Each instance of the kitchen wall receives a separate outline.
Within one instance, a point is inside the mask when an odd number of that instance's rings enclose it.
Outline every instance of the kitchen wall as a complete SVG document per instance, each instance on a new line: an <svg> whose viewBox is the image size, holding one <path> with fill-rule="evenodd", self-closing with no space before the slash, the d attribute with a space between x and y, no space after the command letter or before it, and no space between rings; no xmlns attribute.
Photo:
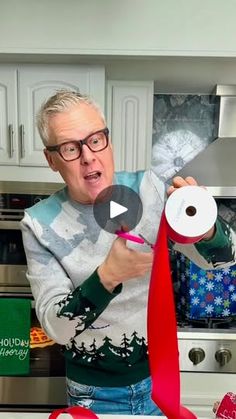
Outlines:
<svg viewBox="0 0 236 419"><path fill-rule="evenodd" d="M43 0L39 1L25 0L0 0L1 10L0 52L5 53L34 53L87 54L143 56L236 56L236 49L235 45L236 33L235 23L236 5L234 0L221 1L207 0L202 3L196 0L140 0L96 0L67 0Z"/></svg>
<svg viewBox="0 0 236 419"><path fill-rule="evenodd" d="M236 0L228 0L227 4L213 0L205 0L203 5L196 0L165 0L122 0L118 3L114 0L70 0L66 3L62 0L43 0L39 2L28 0L0 0L1 19L0 32L0 63L40 63L101 64L105 66L106 80L124 80L128 81L141 80L154 80L154 89L157 94L165 93L192 94L211 94L216 84L236 84L236 28L234 22L236 7Z"/></svg>
<svg viewBox="0 0 236 419"><path fill-rule="evenodd" d="M122 0L118 2L114 0L69 0L65 2L61 0L43 0L39 2L30 0L0 0L1 19L0 32L0 62L76 63L95 63L105 65L107 80L155 80L155 91L159 93L206 93L210 94L215 84L236 84L236 29L234 19L236 12L236 0L223 1L205 0L203 4L196 0L165 0Z"/></svg>

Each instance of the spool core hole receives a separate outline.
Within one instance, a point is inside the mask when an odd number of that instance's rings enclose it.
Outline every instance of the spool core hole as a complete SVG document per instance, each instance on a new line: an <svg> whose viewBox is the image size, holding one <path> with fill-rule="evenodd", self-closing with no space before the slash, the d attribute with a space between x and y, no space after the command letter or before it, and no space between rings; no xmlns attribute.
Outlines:
<svg viewBox="0 0 236 419"><path fill-rule="evenodd" d="M195 215L197 211L195 207L193 206L188 206L186 209L186 214L191 217L192 216L194 216Z"/></svg>

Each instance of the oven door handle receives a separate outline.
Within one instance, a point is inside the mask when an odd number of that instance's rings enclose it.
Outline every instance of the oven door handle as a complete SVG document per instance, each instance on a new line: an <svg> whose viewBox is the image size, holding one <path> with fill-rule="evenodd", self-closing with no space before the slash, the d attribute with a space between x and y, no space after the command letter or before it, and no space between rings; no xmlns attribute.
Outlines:
<svg viewBox="0 0 236 419"><path fill-rule="evenodd" d="M21 220L23 216L23 211L22 213L19 217L19 215L8 215L6 211L4 212L6 213L5 215L1 214L0 217L0 229L3 230L20 230L20 220Z"/></svg>

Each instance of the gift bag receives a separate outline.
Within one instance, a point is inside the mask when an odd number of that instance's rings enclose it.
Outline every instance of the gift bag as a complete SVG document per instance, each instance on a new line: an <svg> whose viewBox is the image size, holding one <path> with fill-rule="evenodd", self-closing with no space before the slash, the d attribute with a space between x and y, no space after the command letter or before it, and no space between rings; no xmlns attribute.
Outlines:
<svg viewBox="0 0 236 419"><path fill-rule="evenodd" d="M216 412L216 418L232 419L236 417L236 394L235 394L231 392L227 392L221 401Z"/></svg>
<svg viewBox="0 0 236 419"><path fill-rule="evenodd" d="M182 318L193 319L216 318L224 318L236 316L236 265L222 269L212 270L204 270L196 265L183 255L179 254L176 261L176 268L175 277L177 282L176 291L176 300L177 312Z"/></svg>

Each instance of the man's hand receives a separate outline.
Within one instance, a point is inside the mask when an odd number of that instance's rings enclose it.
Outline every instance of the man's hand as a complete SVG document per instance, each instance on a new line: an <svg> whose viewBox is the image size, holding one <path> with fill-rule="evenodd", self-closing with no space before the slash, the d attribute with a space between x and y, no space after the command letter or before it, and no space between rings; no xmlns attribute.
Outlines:
<svg viewBox="0 0 236 419"><path fill-rule="evenodd" d="M103 263L99 266L98 270L98 274L101 282L106 289L111 293L117 285L121 283L137 277L143 277L146 273L150 271L152 267L153 257L153 252L144 252L138 251L131 249L126 246L126 240L122 238L118 238L114 240L108 255Z"/></svg>
<svg viewBox="0 0 236 419"><path fill-rule="evenodd" d="M213 409L212 409L215 414L219 406L220 402L218 401L216 401L213 406Z"/></svg>
<svg viewBox="0 0 236 419"><path fill-rule="evenodd" d="M198 186L197 182L194 178L189 176L185 178L185 179L179 176L175 176L172 181L172 185L168 188L167 193L168 196L172 193L177 189L184 186L190 186L188 185L194 186Z"/></svg>
<svg viewBox="0 0 236 419"><path fill-rule="evenodd" d="M175 176L172 181L172 185L168 188L167 193L168 196L175 191L175 190L184 186L198 186L198 184L196 180L193 177L189 176L185 178L185 179L179 176ZM213 238L215 233L215 226L213 226L205 235L203 239L201 240L209 240Z"/></svg>

